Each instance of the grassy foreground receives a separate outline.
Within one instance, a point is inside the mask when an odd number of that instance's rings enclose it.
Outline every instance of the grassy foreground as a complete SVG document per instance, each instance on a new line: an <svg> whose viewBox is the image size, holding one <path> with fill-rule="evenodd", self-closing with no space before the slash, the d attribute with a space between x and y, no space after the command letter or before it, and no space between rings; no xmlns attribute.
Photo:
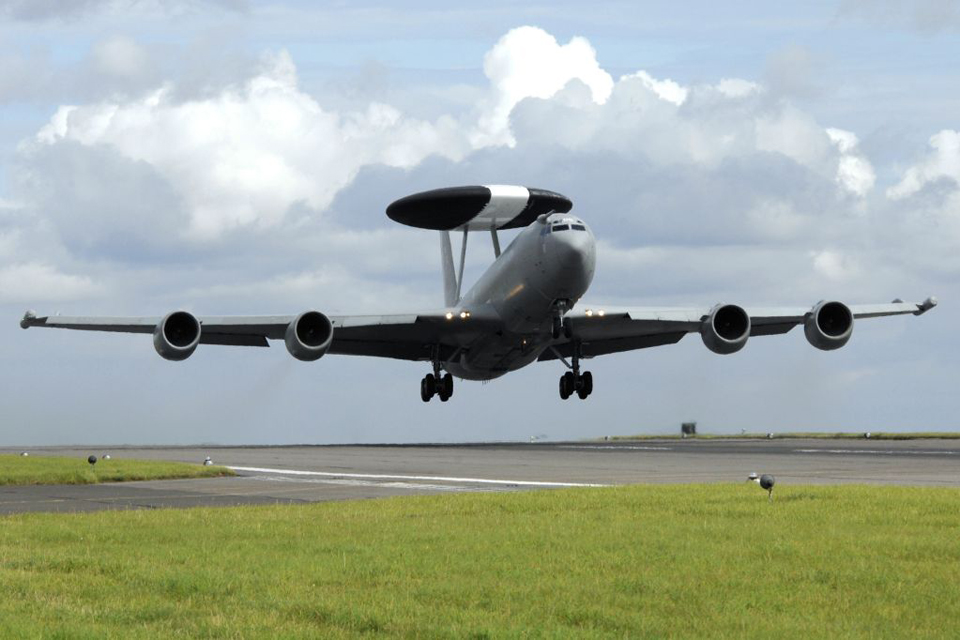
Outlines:
<svg viewBox="0 0 960 640"><path fill-rule="evenodd" d="M24 515L0 517L0 637L347 637L385 634L412 637L956 637L960 615L960 491L944 489L849 487L778 487L772 504L753 482L734 485L636 486L599 489L434 496L295 506Z"/></svg>
<svg viewBox="0 0 960 640"><path fill-rule="evenodd" d="M960 432L871 432L870 440L907 440L930 439L960 439ZM773 432L774 439L865 439L864 432L785 432L781 433ZM687 437L690 439L767 439L767 433L744 433L742 434L699 434ZM680 439L682 435L674 434L661 435L647 434L621 435L610 436L606 439L617 441L644 440Z"/></svg>
<svg viewBox="0 0 960 640"><path fill-rule="evenodd" d="M161 461L121 459L99 460L93 467L83 458L48 456L26 456L0 454L0 485L61 484L92 484L104 482L209 477L235 475L232 471L224 467Z"/></svg>

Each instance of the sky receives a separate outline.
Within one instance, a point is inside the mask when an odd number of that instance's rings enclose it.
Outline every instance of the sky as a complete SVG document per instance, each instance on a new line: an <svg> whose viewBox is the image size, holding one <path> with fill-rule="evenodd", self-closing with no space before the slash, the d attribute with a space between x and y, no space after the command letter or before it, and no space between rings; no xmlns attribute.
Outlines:
<svg viewBox="0 0 960 640"><path fill-rule="evenodd" d="M0 445L79 444L438 442L582 438L631 433L673 433L693 419L701 432L956 430L960 373L960 72L960 0L841 0L800 3L627 2L465 3L418 1L403 4L232 0L0 0ZM559 363L539 363L489 383L460 382L450 403L421 403L418 386L428 364L332 355L312 363L296 362L278 342L268 349L203 346L184 363L163 361L147 337L18 328L25 308L43 315L161 315L181 307L199 315L404 312L443 305L437 234L396 225L383 214L390 201L419 190L468 184L518 184L563 192L598 237L598 268L585 303L648 306L811 306L823 298L858 304L940 297L940 306L929 315L858 322L846 348L824 353L809 346L801 331L754 339L737 355L715 356L694 334L674 345L589 360L596 387L588 401L558 399ZM467 284L493 259L489 242L477 241L468 255Z"/></svg>

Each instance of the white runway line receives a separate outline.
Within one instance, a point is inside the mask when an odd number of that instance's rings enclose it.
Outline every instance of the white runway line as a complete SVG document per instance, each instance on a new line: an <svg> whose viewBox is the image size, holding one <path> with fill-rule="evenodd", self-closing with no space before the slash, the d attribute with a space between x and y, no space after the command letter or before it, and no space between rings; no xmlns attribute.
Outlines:
<svg viewBox="0 0 960 640"><path fill-rule="evenodd" d="M423 490L453 492L486 492L507 491L508 489L496 487L470 487L461 485L414 483L394 481L388 482L383 482L355 479L311 478L295 478L278 475L261 475L259 476L247 476L248 479L274 482L304 484L317 484L343 486L370 487L416 490Z"/></svg>
<svg viewBox="0 0 960 640"><path fill-rule="evenodd" d="M802 453L818 453L841 454L862 454L885 455L960 455L960 451L943 450L941 451L924 451L902 450L881 450L859 449L796 449L795 452Z"/></svg>
<svg viewBox="0 0 960 640"><path fill-rule="evenodd" d="M669 451L673 450L672 447L646 446L635 445L625 446L599 445L558 445L557 448L566 449L611 450L609 451L627 450L662 451Z"/></svg>
<svg viewBox="0 0 960 640"><path fill-rule="evenodd" d="M234 466L227 466L227 468L237 471L242 471L258 473L267 473L298 476L308 476L338 478L352 478L385 480L444 482L523 486L568 488L589 487L602 487L610 485L585 483L546 482L514 480L432 476L369 474L312 471Z"/></svg>

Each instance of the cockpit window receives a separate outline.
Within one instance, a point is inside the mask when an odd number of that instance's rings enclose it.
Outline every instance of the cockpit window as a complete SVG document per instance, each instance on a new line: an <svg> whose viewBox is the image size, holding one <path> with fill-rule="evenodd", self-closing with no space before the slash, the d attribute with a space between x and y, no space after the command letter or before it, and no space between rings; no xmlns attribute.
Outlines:
<svg viewBox="0 0 960 640"><path fill-rule="evenodd" d="M572 224L571 227L574 230L585 231L586 229L584 225L580 224Z"/></svg>
<svg viewBox="0 0 960 640"><path fill-rule="evenodd" d="M570 229L570 225L566 224L561 224L563 225L554 225L552 229L553 231L554 232L565 231Z"/></svg>

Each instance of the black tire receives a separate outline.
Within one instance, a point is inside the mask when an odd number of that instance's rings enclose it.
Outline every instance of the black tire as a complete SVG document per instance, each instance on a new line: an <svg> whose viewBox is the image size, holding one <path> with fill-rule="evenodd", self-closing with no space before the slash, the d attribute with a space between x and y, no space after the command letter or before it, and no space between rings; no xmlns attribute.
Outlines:
<svg viewBox="0 0 960 640"><path fill-rule="evenodd" d="M447 373L442 377L441 382L442 384L440 385L443 390L444 394L448 398L452 397L454 389L454 382L453 378L451 374Z"/></svg>
<svg viewBox="0 0 960 640"><path fill-rule="evenodd" d="M431 372L425 376L424 381L427 387L428 392L431 397L437 393L437 379Z"/></svg>
<svg viewBox="0 0 960 640"><path fill-rule="evenodd" d="M582 384L578 390L577 388L577 395L581 400L585 400L588 396L589 395L583 385Z"/></svg>
<svg viewBox="0 0 960 640"><path fill-rule="evenodd" d="M568 371L562 375L560 381L561 397L565 399L569 398L576 391L575 386L575 377L573 373Z"/></svg>
<svg viewBox="0 0 960 640"><path fill-rule="evenodd" d="M593 390L593 379L591 371L587 371L582 374L582 386L587 396L591 395Z"/></svg>
<svg viewBox="0 0 960 640"><path fill-rule="evenodd" d="M427 379L425 376L421 381L421 398L423 402L429 402L433 395L429 392Z"/></svg>
<svg viewBox="0 0 960 640"><path fill-rule="evenodd" d="M555 340L559 339L561 332L563 328L562 321L560 317L554 317L552 324L552 338Z"/></svg>

